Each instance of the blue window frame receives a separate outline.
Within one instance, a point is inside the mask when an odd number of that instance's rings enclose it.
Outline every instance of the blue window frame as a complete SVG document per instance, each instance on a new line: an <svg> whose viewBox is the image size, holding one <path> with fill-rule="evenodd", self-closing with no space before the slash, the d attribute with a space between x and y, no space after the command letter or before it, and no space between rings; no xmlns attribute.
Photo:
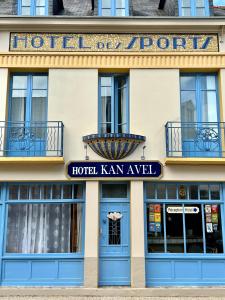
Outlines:
<svg viewBox="0 0 225 300"><path fill-rule="evenodd" d="M129 16L129 0L99 0L98 3L98 12L99 16L119 16L117 17Z"/></svg>
<svg viewBox="0 0 225 300"><path fill-rule="evenodd" d="M160 253L164 255L180 254L187 256L200 254L215 255L224 253L224 202L221 184L215 183L204 183L200 184L194 183L146 183L145 188L146 240L146 256L156 253Z"/></svg>
<svg viewBox="0 0 225 300"><path fill-rule="evenodd" d="M204 16L208 16L210 15L209 8L209 0L179 0L179 16L189 17L190 16L195 16L199 17Z"/></svg>
<svg viewBox="0 0 225 300"><path fill-rule="evenodd" d="M45 156L44 152L46 139L47 117L48 84L48 75L44 73L18 73L11 76L8 118L7 147L6 146L7 151L6 155L11 156Z"/></svg>
<svg viewBox="0 0 225 300"><path fill-rule="evenodd" d="M48 0L18 0L18 15L29 16L44 16L48 15Z"/></svg>
<svg viewBox="0 0 225 300"><path fill-rule="evenodd" d="M128 80L128 75L101 75L99 78L99 123L98 127L99 129L99 133L129 133L129 103Z"/></svg>
<svg viewBox="0 0 225 300"><path fill-rule="evenodd" d="M0 281L0 285L75 285L79 286L83 284L84 231L85 203L85 196L84 185L79 183L6 183L1 185L0 212L0 268L1 272Z"/></svg>

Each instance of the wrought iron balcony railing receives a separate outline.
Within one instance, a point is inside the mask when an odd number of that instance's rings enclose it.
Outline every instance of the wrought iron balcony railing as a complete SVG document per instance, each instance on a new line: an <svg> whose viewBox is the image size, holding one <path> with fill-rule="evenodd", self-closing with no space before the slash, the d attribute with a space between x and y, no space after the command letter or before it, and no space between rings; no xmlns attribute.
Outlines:
<svg viewBox="0 0 225 300"><path fill-rule="evenodd" d="M34 156L39 157L59 157L63 156L63 130L64 126L61 121L52 121L48 122L0 122L0 156L19 157L30 157Z"/></svg>
<svg viewBox="0 0 225 300"><path fill-rule="evenodd" d="M166 151L167 157L225 157L225 123L207 122L193 122L188 123L184 122L168 122L165 126L166 132Z"/></svg>

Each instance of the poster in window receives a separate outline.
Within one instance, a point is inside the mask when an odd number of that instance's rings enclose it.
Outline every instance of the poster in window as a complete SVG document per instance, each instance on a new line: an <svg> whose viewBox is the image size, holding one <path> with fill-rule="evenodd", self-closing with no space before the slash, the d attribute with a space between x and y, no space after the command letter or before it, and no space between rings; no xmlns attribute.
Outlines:
<svg viewBox="0 0 225 300"><path fill-rule="evenodd" d="M151 212L150 213L149 217L150 221L151 222L155 222L155 214Z"/></svg>
<svg viewBox="0 0 225 300"><path fill-rule="evenodd" d="M160 213L161 212L161 208L160 204L156 204L154 207L154 212L156 213Z"/></svg>
<svg viewBox="0 0 225 300"><path fill-rule="evenodd" d="M155 224L156 223L149 223L149 231L151 232L155 232L156 231Z"/></svg>
<svg viewBox="0 0 225 300"><path fill-rule="evenodd" d="M207 213L211 213L211 205L205 205L205 212Z"/></svg>
<svg viewBox="0 0 225 300"><path fill-rule="evenodd" d="M218 205L212 205L212 213L218 213Z"/></svg>
<svg viewBox="0 0 225 300"><path fill-rule="evenodd" d="M207 213L206 216L206 223L211 223L212 221L212 215L209 213Z"/></svg>
<svg viewBox="0 0 225 300"><path fill-rule="evenodd" d="M155 223L155 228L156 232L161 232L161 223Z"/></svg>
<svg viewBox="0 0 225 300"><path fill-rule="evenodd" d="M213 232L213 228L212 223L206 223L206 229L207 233L212 233Z"/></svg>
<svg viewBox="0 0 225 300"><path fill-rule="evenodd" d="M213 213L212 216L212 223L217 224L218 224L218 214L217 213Z"/></svg>
<svg viewBox="0 0 225 300"><path fill-rule="evenodd" d="M161 223L161 213L155 213L155 220L154 218L155 222Z"/></svg>
<svg viewBox="0 0 225 300"><path fill-rule="evenodd" d="M154 205L152 204L150 204L149 207L150 212L154 212Z"/></svg>
<svg viewBox="0 0 225 300"><path fill-rule="evenodd" d="M216 232L218 231L218 224L213 224L213 231Z"/></svg>

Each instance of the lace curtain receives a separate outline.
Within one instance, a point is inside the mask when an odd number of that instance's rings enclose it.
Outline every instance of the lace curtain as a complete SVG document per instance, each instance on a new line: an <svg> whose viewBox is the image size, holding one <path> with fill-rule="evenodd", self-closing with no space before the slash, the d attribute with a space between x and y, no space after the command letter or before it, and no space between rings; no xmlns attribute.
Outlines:
<svg viewBox="0 0 225 300"><path fill-rule="evenodd" d="M17 204L8 206L7 246L5 250L9 253L61 253L80 252L81 250L82 204Z"/></svg>

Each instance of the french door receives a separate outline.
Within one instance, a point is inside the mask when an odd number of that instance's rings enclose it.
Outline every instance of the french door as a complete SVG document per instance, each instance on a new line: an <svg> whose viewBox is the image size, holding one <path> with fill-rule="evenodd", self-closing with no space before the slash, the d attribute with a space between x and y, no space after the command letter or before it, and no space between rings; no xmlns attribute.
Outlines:
<svg viewBox="0 0 225 300"><path fill-rule="evenodd" d="M190 157L219 157L221 152L221 141L220 137L221 133L219 119L219 108L217 90L217 74L198 74L182 74L180 79L181 91L181 125L182 147L183 156Z"/></svg>
<svg viewBox="0 0 225 300"><path fill-rule="evenodd" d="M9 109L7 137L7 144L6 155L11 156L45 156L45 151L47 128L47 105L48 83L48 78L47 74L20 74L13 74L11 78L11 84L9 104Z"/></svg>

